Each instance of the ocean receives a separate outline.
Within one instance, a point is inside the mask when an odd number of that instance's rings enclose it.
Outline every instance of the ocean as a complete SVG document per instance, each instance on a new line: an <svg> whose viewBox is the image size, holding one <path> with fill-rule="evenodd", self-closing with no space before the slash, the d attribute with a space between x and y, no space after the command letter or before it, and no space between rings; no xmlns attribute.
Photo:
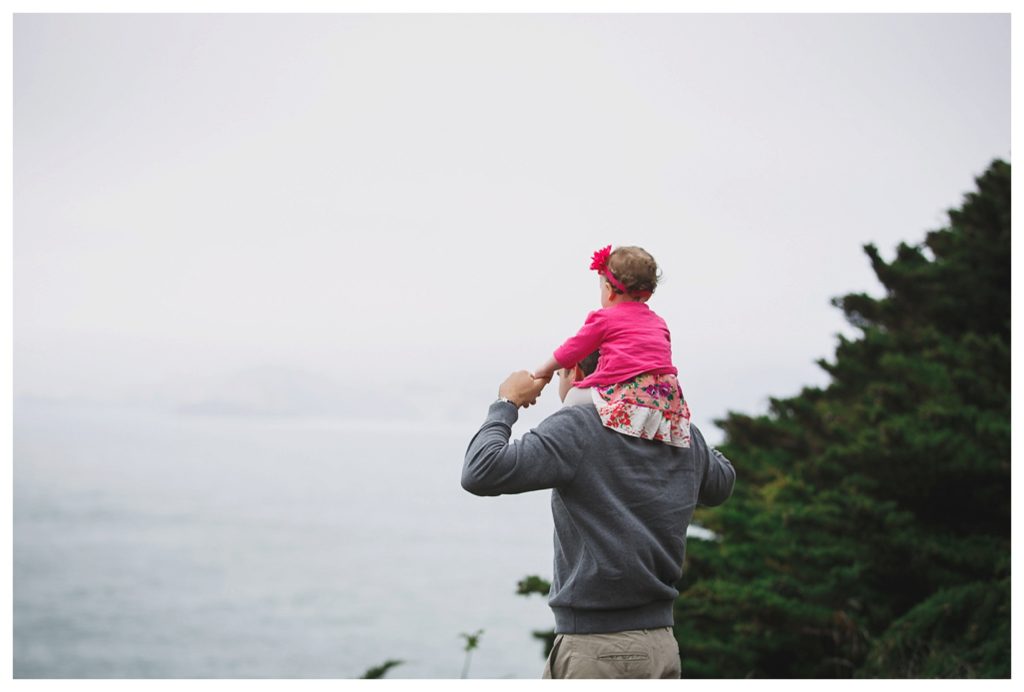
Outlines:
<svg viewBox="0 0 1024 692"><path fill-rule="evenodd" d="M459 481L464 450L476 428L365 422L308 421L200 416L18 400L14 407L14 674L16 678L354 678L390 658L404 661L387 674L392 678L459 678L466 656L461 634L484 630L469 666L469 678L538 678L544 662L542 644L530 631L550 629L554 621L543 597L515 595L516 581L530 573L551 578L550 492L480 499L463 491Z"/></svg>

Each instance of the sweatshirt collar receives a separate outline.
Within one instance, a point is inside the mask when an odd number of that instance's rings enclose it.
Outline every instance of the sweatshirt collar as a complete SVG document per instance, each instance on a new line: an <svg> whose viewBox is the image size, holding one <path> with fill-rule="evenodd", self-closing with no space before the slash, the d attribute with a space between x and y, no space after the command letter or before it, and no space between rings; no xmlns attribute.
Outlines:
<svg viewBox="0 0 1024 692"><path fill-rule="evenodd" d="M592 388L583 388L571 387L567 393L562 407L586 405L593 405Z"/></svg>

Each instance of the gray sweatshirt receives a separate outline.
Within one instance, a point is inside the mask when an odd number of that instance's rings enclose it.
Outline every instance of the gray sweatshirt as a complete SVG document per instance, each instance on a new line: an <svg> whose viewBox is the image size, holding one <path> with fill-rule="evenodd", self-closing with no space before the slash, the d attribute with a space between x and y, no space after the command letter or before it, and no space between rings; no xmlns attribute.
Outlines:
<svg viewBox="0 0 1024 692"><path fill-rule="evenodd" d="M627 436L604 427L594 405L565 406L515 442L508 444L519 410L512 404L498 401L489 407L487 418L466 449L461 485L471 494L490 496L550 488L554 527L554 568L549 604L554 613L557 633L599 633L673 626L673 605L685 552L686 530L697 504L718 505L730 497L736 476L730 461L707 444L697 427L691 426L691 448L680 448Z"/></svg>

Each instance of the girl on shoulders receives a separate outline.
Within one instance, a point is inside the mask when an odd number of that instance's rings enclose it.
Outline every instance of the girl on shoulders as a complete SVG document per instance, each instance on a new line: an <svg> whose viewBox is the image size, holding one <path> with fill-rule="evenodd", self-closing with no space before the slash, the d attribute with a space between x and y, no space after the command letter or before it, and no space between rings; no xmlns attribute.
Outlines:
<svg viewBox="0 0 1024 692"><path fill-rule="evenodd" d="M594 253L590 268L599 274L602 309L590 312L578 333L565 341L542 366L533 373L534 378L550 379L557 368L571 368L592 352L600 350L597 370L573 385L578 388L591 388L593 399L605 426L623 434L689 448L689 429L690 413L677 378L678 371L672 362L670 333L666 322L646 305L661 276L653 257L640 247L618 247L614 251L608 246Z"/></svg>

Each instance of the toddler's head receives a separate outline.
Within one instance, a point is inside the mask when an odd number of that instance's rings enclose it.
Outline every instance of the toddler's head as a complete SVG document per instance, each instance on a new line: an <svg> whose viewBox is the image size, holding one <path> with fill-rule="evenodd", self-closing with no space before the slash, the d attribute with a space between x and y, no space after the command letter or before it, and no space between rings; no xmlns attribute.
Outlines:
<svg viewBox="0 0 1024 692"><path fill-rule="evenodd" d="M596 252L591 268L600 272L602 283L602 305L606 307L617 299L612 299L611 294L633 301L646 301L655 290L661 276L654 258L642 248L633 246L623 246L608 253L609 248Z"/></svg>

